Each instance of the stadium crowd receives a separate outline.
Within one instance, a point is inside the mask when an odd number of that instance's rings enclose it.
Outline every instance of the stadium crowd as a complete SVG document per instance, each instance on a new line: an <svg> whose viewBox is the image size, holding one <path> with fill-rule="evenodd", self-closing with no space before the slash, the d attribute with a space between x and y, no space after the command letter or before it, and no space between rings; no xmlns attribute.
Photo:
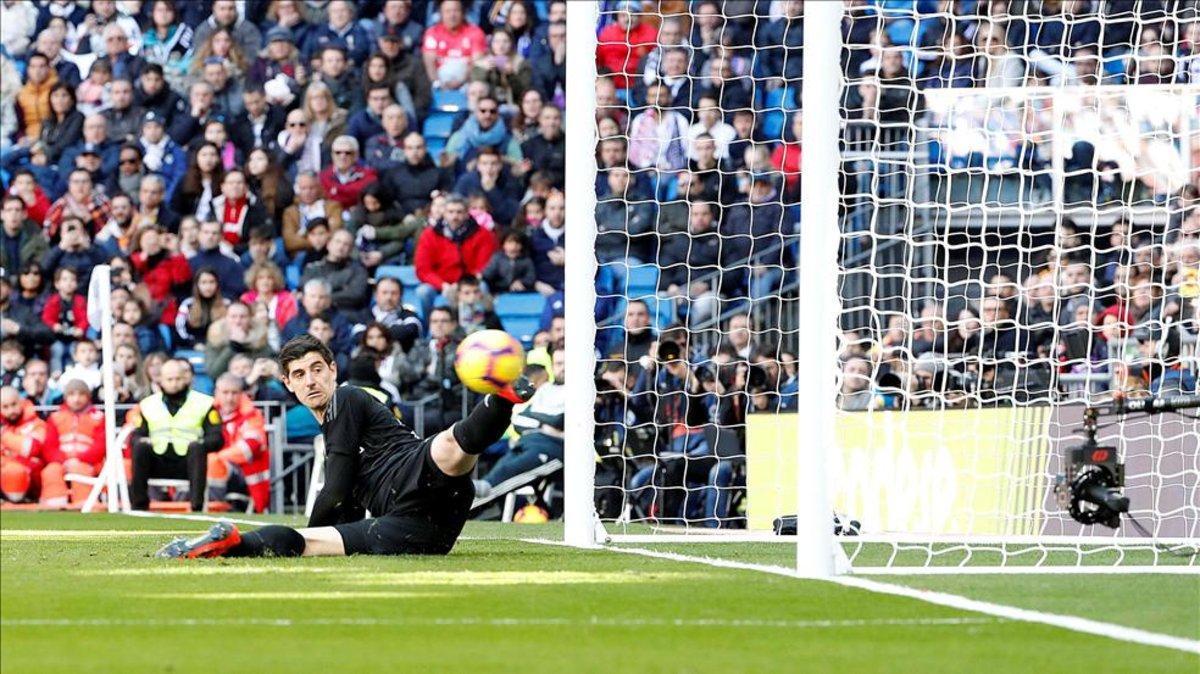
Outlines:
<svg viewBox="0 0 1200 674"><path fill-rule="evenodd" d="M597 256L600 262L598 445L602 451L600 509L605 516L737 527L747 413L795 409L798 382L810 372L796 352L796 326L783 327L778 299L795 298L801 162L804 1L604 2L599 36ZM1196 366L1187 358L1200 328L1200 162L1186 111L1177 125L1126 120L1110 129L1111 110L1080 107L1067 119L1074 146L1065 163L1067 199L1078 205L1125 207L1113 225L1061 217L1048 235L1003 244L1031 248L1027 257L997 255L973 285L953 278L914 279L911 304L843 333L839 405L846 410L1047 402L1087 391L1194 391ZM914 191L886 192L890 176L903 159L925 166L1048 175L1055 117L1047 102L978 108L979 126L954 128L932 138L978 145L977 136L1013 142L1005 152L980 151L959 161L952 151L918 144L916 129L937 124L925 102L933 90L1111 85L1168 85L1200 82L1200 14L1185 2L854 0L842 21L844 147L893 155L890 161L843 163L844 269L871 262L850 262L855 222L849 211L872 196L912 198ZM1135 209L1152 206L1169 217L1147 219ZM943 275L956 265L947 239ZM643 262L655 268L649 279L634 274ZM1097 140L1133 135L1129 145ZM1063 374L1090 374L1095 380L1082 383ZM1154 128L1139 150L1136 135Z"/></svg>
<svg viewBox="0 0 1200 674"><path fill-rule="evenodd" d="M0 5L0 178L4 188L0 259L5 495L11 500L38 498L52 506L68 502L62 473L95 474L102 463L103 423L95 407L101 382L97 329L88 319L91 270L106 263L111 269L118 402L137 405L124 423L142 429L129 450L134 507L147 506L146 478L188 478L194 507L202 507L205 464L210 488L237 473L259 510L266 504L264 417L295 408L272 358L286 339L310 332L335 350L343 379L371 387L400 414L432 433L460 418L466 393L452 369L455 347L467 333L500 326L491 298L504 293L530 293L541 299L530 360L553 375L550 352L561 347L564 209L565 2L559 1L363 0L4 0ZM303 415L285 415L291 438L312 437L316 424ZM212 425L203 412L211 407L221 419Z"/></svg>

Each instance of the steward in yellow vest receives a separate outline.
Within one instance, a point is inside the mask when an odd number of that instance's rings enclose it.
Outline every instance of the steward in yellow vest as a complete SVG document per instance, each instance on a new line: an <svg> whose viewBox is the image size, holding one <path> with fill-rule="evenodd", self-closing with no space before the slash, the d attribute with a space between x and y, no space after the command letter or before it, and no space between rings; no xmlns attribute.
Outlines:
<svg viewBox="0 0 1200 674"><path fill-rule="evenodd" d="M206 503L207 487L207 454L221 450L221 416L214 407L212 397L190 389L192 373L190 364L183 360L173 358L162 365L159 382L162 392L145 397L130 414L127 423L136 427L132 437L132 478L130 484L130 499L133 510L145 510L149 508L148 480L153 478L188 479L192 511L202 511Z"/></svg>

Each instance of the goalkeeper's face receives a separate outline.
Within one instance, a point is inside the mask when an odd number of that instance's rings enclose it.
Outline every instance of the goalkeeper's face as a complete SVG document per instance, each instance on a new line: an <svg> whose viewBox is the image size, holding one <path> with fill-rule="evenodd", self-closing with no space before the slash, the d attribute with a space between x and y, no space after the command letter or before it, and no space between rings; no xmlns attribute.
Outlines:
<svg viewBox="0 0 1200 674"><path fill-rule="evenodd" d="M302 404L311 409L324 409L328 404L336 386L337 368L335 363L327 363L318 351L312 351L286 365L288 370L283 379L286 386Z"/></svg>

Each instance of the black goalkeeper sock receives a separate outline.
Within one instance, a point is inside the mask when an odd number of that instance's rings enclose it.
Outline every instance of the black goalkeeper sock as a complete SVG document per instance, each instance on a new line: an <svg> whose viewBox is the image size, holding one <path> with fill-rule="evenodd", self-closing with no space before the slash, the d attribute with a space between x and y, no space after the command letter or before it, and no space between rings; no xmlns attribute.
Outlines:
<svg viewBox="0 0 1200 674"><path fill-rule="evenodd" d="M297 531L289 527L278 525L270 525L242 534L240 543L226 552L223 556L228 557L261 557L265 556L286 557L297 557L302 555L306 545L304 537Z"/></svg>
<svg viewBox="0 0 1200 674"><path fill-rule="evenodd" d="M452 433L459 446L466 454L479 455L502 437L511 423L513 403L494 395L487 395L472 411L467 417L454 425Z"/></svg>

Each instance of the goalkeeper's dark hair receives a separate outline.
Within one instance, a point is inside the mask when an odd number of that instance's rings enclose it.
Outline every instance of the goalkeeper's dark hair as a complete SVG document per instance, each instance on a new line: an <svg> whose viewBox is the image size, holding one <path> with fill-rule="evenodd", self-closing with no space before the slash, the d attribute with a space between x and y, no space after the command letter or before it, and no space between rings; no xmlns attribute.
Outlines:
<svg viewBox="0 0 1200 674"><path fill-rule="evenodd" d="M315 337L309 334L303 334L289 340L281 349L278 357L278 361L284 376L287 376L290 363L300 359L310 353L315 352L328 364L332 364L336 358L330 348Z"/></svg>

